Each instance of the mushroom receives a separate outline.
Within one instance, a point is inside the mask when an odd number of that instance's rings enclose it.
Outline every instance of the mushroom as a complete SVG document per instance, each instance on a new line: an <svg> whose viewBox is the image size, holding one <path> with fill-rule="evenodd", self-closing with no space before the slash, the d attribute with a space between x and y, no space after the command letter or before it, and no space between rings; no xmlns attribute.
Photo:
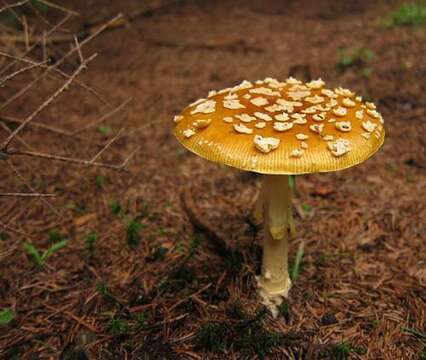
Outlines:
<svg viewBox="0 0 426 360"><path fill-rule="evenodd" d="M247 171L263 174L263 181L254 211L255 219L264 222L263 256L261 274L257 277L258 292L262 301L276 317L278 307L288 295L291 284L288 272L288 239L293 227L289 176L310 173L336 171L351 167L364 161L374 154L383 144L385 135L382 117L373 104L366 104L350 90L341 88L333 90L325 88L325 83L321 80L305 84L292 78L282 82L268 78L263 81L253 83L246 81L237 86L219 91L207 99L196 102L185 109L174 123L174 134L183 146L194 153L209 160ZM325 96L335 101L337 107L325 107L311 104ZM222 120L230 118L251 119L243 124L233 124ZM265 101L250 101L250 94L263 97ZM206 125L194 128L193 123ZM238 106L229 106L231 101ZM273 122L272 118L283 122Z"/></svg>

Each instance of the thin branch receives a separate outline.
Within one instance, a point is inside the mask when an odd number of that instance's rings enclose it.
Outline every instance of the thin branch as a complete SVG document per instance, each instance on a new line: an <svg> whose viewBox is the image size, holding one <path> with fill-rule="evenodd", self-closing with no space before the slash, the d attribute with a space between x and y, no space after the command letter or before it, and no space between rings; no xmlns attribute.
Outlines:
<svg viewBox="0 0 426 360"><path fill-rule="evenodd" d="M82 70L86 68L87 63L93 60L98 54L94 54L80 65L79 67L63 85L51 96L40 106L29 116L25 119L23 123L16 128L13 132L3 143L0 147L3 150L7 149L9 145L15 136L25 128L34 118L38 114L55 100L65 89L67 89L76 76L77 77Z"/></svg>
<svg viewBox="0 0 426 360"><path fill-rule="evenodd" d="M3 11L9 10L14 8L19 7L28 3L30 1L28 0L25 0L11 4L9 4L1 8L0 9L0 13L5 12Z"/></svg>
<svg viewBox="0 0 426 360"><path fill-rule="evenodd" d="M26 197L24 198L31 197L53 197L57 196L55 194L41 193L0 193L0 197Z"/></svg>
<svg viewBox="0 0 426 360"><path fill-rule="evenodd" d="M124 129L120 129L120 130L104 147L89 161L92 163L96 162L97 159L113 144L119 137L120 136Z"/></svg>
<svg viewBox="0 0 426 360"><path fill-rule="evenodd" d="M90 160L79 159L70 157L49 154L32 151L18 150L9 150L8 153L11 156L15 155L33 157L51 160L63 162L72 163L85 166L107 168L115 170L123 170L132 156L136 153L136 151L132 152L131 156L127 158L123 163L116 165L99 162L93 162Z"/></svg>
<svg viewBox="0 0 426 360"><path fill-rule="evenodd" d="M47 6L61 11L67 14L73 15L74 16L78 16L79 14L78 12L74 11L56 4L46 0L39 0L37 1Z"/></svg>
<svg viewBox="0 0 426 360"><path fill-rule="evenodd" d="M26 71L30 70L34 68L39 67L47 63L47 61L43 61L41 62L35 63L28 66L20 69L1 79L0 80L0 88L2 85L3 87L5 83L16 76Z"/></svg>
<svg viewBox="0 0 426 360"><path fill-rule="evenodd" d="M23 60L35 47L39 45L42 40L42 39L33 43L33 45L20 57L22 58L15 58L15 60L7 65L2 69L0 70L0 74L4 73L5 72L11 67L15 65L18 61L23 61ZM67 15L46 33L47 38L48 37L62 26L71 16Z"/></svg>
<svg viewBox="0 0 426 360"><path fill-rule="evenodd" d="M33 121L26 126L37 128L55 133L65 136L74 136L71 132L55 127L36 122ZM0 116L0 120L7 122L18 124L21 124L25 121L8 116Z"/></svg>
<svg viewBox="0 0 426 360"><path fill-rule="evenodd" d="M74 83L80 86L94 95L103 103L109 106L110 106L109 102L108 102L95 90L84 83L77 79L75 79ZM12 64L16 63L17 61L22 62L30 64L35 64L37 63L29 59L24 58L20 58L16 56L0 51L0 55L9 58L15 59L15 60ZM63 77L69 79L69 78L71 76L59 69L55 68L52 69L52 66L51 66L43 64L39 66L46 69L51 69ZM40 80L42 78L37 78L28 86L30 87L36 82ZM18 97L22 94L18 93ZM4 72L0 71L0 74ZM25 87L25 91L27 90Z"/></svg>
<svg viewBox="0 0 426 360"><path fill-rule="evenodd" d="M0 219L0 228L2 228L4 229L20 235L22 235L26 237L33 238L33 236L24 232L13 228L7 224L3 223Z"/></svg>
<svg viewBox="0 0 426 360"><path fill-rule="evenodd" d="M221 256L225 256L229 255L230 251L228 246L224 238L225 236L216 230L208 223L202 220L199 216L199 211L196 207L192 194L190 187L186 187L181 194L181 198L184 210L188 216L191 223L196 230L200 231L205 234L208 239L210 240L214 250Z"/></svg>
<svg viewBox="0 0 426 360"><path fill-rule="evenodd" d="M102 116L102 117L78 129L72 133L72 135L76 135L84 131L101 123L114 115L123 109L132 99L133 98L129 98L126 100L118 106Z"/></svg>
<svg viewBox="0 0 426 360"><path fill-rule="evenodd" d="M138 133L147 128L158 123L165 122L164 120L154 120L145 124L140 127L130 131L120 136L120 138L129 137L133 136L134 134Z"/></svg>
<svg viewBox="0 0 426 360"><path fill-rule="evenodd" d="M1 122L0 121L0 125L7 133L11 134L12 132L12 131L5 123ZM18 141L27 148L31 150L31 148L24 140L19 137L16 137L17 142ZM7 158L7 153L2 152L3 155L4 153Z"/></svg>
<svg viewBox="0 0 426 360"><path fill-rule="evenodd" d="M16 177L32 192L38 194L37 190L34 189L25 179L20 173L10 160L5 159L6 162ZM59 216L60 215L58 211L57 211L55 207L42 197L39 197L51 210L54 213Z"/></svg>
<svg viewBox="0 0 426 360"><path fill-rule="evenodd" d="M73 38L74 38L74 42L77 48L78 56L79 54L80 63L83 63L84 61L84 60L81 49L78 39L76 35L74 35Z"/></svg>
<svg viewBox="0 0 426 360"><path fill-rule="evenodd" d="M42 74L13 96L10 99L0 106L0 110L22 95L31 88L33 87L33 85L48 75L50 71L56 68L64 62L64 60L74 53L77 49L73 47L52 66L48 67ZM124 16L120 13L115 17L96 30L96 31L86 38L80 43L80 47L84 46L84 45L90 41L107 28L113 23L119 19L120 19Z"/></svg>
<svg viewBox="0 0 426 360"><path fill-rule="evenodd" d="M28 50L29 48L29 42L30 44L29 36L29 32L27 20L25 16L21 17L23 18L22 23L23 23L25 38L25 49Z"/></svg>

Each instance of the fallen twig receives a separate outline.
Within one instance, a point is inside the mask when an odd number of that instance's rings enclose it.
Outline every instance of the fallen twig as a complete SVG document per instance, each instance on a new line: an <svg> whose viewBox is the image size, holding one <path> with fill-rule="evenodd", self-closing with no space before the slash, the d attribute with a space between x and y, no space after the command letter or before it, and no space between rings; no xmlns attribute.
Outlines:
<svg viewBox="0 0 426 360"><path fill-rule="evenodd" d="M0 197L54 197L57 195L53 194L33 193L0 193Z"/></svg>
<svg viewBox="0 0 426 360"><path fill-rule="evenodd" d="M205 234L210 241L215 251L222 256L228 256L230 252L227 245L225 240L223 239L223 235L214 230L208 223L202 220L198 216L199 212L196 207L191 191L189 187L188 187L183 190L181 197L182 202L185 212L186 212L191 223L195 229Z"/></svg>

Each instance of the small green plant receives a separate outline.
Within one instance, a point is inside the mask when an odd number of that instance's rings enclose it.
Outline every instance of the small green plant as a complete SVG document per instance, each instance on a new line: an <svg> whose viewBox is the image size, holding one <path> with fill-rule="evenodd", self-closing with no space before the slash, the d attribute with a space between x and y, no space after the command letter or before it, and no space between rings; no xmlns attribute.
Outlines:
<svg viewBox="0 0 426 360"><path fill-rule="evenodd" d="M98 282L96 285L97 292L101 295L104 299L113 303L115 303L117 302L116 298L115 298L105 282Z"/></svg>
<svg viewBox="0 0 426 360"><path fill-rule="evenodd" d="M242 305L240 300L236 300L232 302L229 305L226 310L227 315L234 319L238 319L239 320L246 318L248 315L244 309Z"/></svg>
<svg viewBox="0 0 426 360"><path fill-rule="evenodd" d="M50 243L56 243L64 240L64 238L62 234L57 230L55 229L53 229L48 232L48 238Z"/></svg>
<svg viewBox="0 0 426 360"><path fill-rule="evenodd" d="M195 255L198 249L204 240L205 239L203 235L201 234L196 234L192 237L191 241L187 257L188 259L188 260L193 258Z"/></svg>
<svg viewBox="0 0 426 360"><path fill-rule="evenodd" d="M24 244L24 249L31 257L34 262L37 266L42 267L44 266L47 259L52 255L64 247L68 244L68 240L62 240L52 245L46 250L42 252L41 252L33 245L28 243Z"/></svg>
<svg viewBox="0 0 426 360"><path fill-rule="evenodd" d="M136 330L140 331L144 329L146 326L147 321L146 316L144 313L136 313L134 316L134 317L136 321Z"/></svg>
<svg viewBox="0 0 426 360"><path fill-rule="evenodd" d="M280 317L288 317L288 316L290 312L288 303L282 303L278 308L278 313Z"/></svg>
<svg viewBox="0 0 426 360"><path fill-rule="evenodd" d="M126 236L127 242L130 247L134 248L138 246L140 241L140 230L142 230L145 226L142 224L133 219L131 219L128 223L126 229Z"/></svg>
<svg viewBox="0 0 426 360"><path fill-rule="evenodd" d="M195 336L195 346L206 351L219 352L227 351L231 346L233 350L241 353L243 358L252 358L253 354L257 354L257 358L263 359L267 357L275 347L282 345L290 345L296 338L294 334L284 334L267 330L263 325L263 321L267 313L266 308L258 310L254 315L250 315L240 308L238 303L234 303L228 310L228 315L235 320L228 322L205 322Z"/></svg>
<svg viewBox="0 0 426 360"><path fill-rule="evenodd" d="M415 329L407 328L403 327L402 330L405 334L406 333L410 334L417 338L421 340L426 340L426 333L421 332Z"/></svg>
<svg viewBox="0 0 426 360"><path fill-rule="evenodd" d="M86 206L83 204L78 204L71 202L66 205L66 208L74 211L78 214L84 214L86 211Z"/></svg>
<svg viewBox="0 0 426 360"><path fill-rule="evenodd" d="M333 352L333 356L334 354L336 360L347 360L351 358L349 354L354 353L358 355L364 355L367 353L367 349L365 347L361 346L355 346L351 344L352 343L346 341L342 341L342 342L334 346Z"/></svg>
<svg viewBox="0 0 426 360"><path fill-rule="evenodd" d="M1 310L0 311L0 326L5 326L9 324L15 317L15 314L12 309L8 308L5 309Z"/></svg>
<svg viewBox="0 0 426 360"><path fill-rule="evenodd" d="M107 327L108 332L115 336L126 335L128 332L128 325L126 321L122 319L118 316L113 316L109 321Z"/></svg>
<svg viewBox="0 0 426 360"><path fill-rule="evenodd" d="M115 200L112 200L109 205L110 207L111 212L115 215L117 215L121 213L122 211L122 207L119 201Z"/></svg>
<svg viewBox="0 0 426 360"><path fill-rule="evenodd" d="M418 2L410 3L403 3L399 8L392 12L380 22L386 27L405 26L410 26L414 27L426 24L426 4L423 0Z"/></svg>
<svg viewBox="0 0 426 360"><path fill-rule="evenodd" d="M207 322L202 325L195 337L195 343L197 347L203 349L207 351L221 352L225 350L226 344L226 340L227 330L225 325L220 323L211 322Z"/></svg>
<svg viewBox="0 0 426 360"><path fill-rule="evenodd" d="M98 132L102 135L106 136L110 135L113 131L113 129L107 125L101 125L99 126L98 127Z"/></svg>
<svg viewBox="0 0 426 360"><path fill-rule="evenodd" d="M305 244L301 243L296 254L296 256L293 264L290 271L290 279L294 282L299 275L301 271L301 267L304 254L304 245Z"/></svg>
<svg viewBox="0 0 426 360"><path fill-rule="evenodd" d="M311 213L312 209L312 208L309 204L305 203L304 202L301 206L302 209L305 214L308 215Z"/></svg>
<svg viewBox="0 0 426 360"><path fill-rule="evenodd" d="M353 49L343 48L338 51L338 55L339 59L337 63L338 68L344 70L350 67L354 67L365 68L370 61L374 60L375 54L371 49L364 47L360 47Z"/></svg>
<svg viewBox="0 0 426 360"><path fill-rule="evenodd" d="M350 356L352 346L351 345L349 342L344 341L334 346L333 353L336 359L337 360L345 360L349 359L349 354Z"/></svg>
<svg viewBox="0 0 426 360"><path fill-rule="evenodd" d="M95 179L95 183L97 188L99 189L103 189L105 185L106 181L106 178L104 177L105 176L97 175Z"/></svg>
<svg viewBox="0 0 426 360"><path fill-rule="evenodd" d="M95 232L91 232L86 235L85 244L86 249L90 252L93 253L95 249L96 243L98 239L98 234Z"/></svg>

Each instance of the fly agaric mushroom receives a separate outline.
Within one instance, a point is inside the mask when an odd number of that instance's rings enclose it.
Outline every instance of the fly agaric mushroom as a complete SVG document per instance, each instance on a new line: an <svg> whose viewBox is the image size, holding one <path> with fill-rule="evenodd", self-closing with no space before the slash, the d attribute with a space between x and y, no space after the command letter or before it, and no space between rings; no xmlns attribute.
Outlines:
<svg viewBox="0 0 426 360"><path fill-rule="evenodd" d="M292 228L291 193L288 176L309 173L335 171L351 167L364 161L374 154L384 142L383 119L373 103L365 102L351 91L343 88L327 89L321 79L303 83L291 77L282 82L269 78L253 83L245 81L235 87L210 92L207 99L201 99L190 105L175 119L175 136L187 149L204 158L243 170L264 174L264 178L255 209L255 215L258 221L264 220L263 260L261 274L257 280L259 293L263 302L276 317L278 305L287 297L291 284L288 272L287 257L289 232Z"/></svg>

